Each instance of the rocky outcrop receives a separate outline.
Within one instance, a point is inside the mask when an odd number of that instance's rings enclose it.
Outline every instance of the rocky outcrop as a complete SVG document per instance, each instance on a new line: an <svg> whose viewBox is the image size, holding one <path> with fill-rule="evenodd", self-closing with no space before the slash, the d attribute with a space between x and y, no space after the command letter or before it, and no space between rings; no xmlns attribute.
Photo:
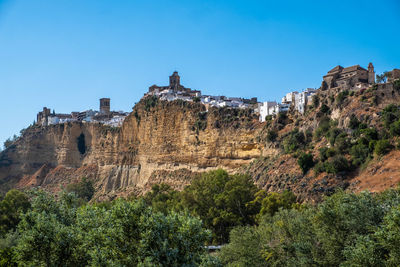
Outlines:
<svg viewBox="0 0 400 267"><path fill-rule="evenodd" d="M86 177L95 181L97 198L101 199L147 191L156 182L163 180L164 175L166 181L176 188L182 188L198 173L218 168L223 168L233 173L242 166L247 164L253 159L262 155L264 147L254 138L261 127L255 115L249 110L217 109L213 108L207 111L203 104L180 101L168 102L144 99L136 105L120 129L92 123L68 123L44 127L32 126L10 147L1 153L0 164L0 175L1 187L3 191L11 187L23 187L40 186L52 191L56 192L64 186L81 178Z"/></svg>

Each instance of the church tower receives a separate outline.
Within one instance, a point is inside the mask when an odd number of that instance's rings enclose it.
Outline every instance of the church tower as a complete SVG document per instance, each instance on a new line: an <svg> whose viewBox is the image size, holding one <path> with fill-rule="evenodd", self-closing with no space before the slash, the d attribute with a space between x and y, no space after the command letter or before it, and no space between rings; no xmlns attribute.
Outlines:
<svg viewBox="0 0 400 267"><path fill-rule="evenodd" d="M174 71L172 75L170 77L169 75L169 80L170 84L169 87L174 90L176 91L177 90L180 88L180 76L179 76L177 71Z"/></svg>
<svg viewBox="0 0 400 267"><path fill-rule="evenodd" d="M370 84L374 84L375 82L375 76L374 67L372 63L369 63L368 68L368 83Z"/></svg>
<svg viewBox="0 0 400 267"><path fill-rule="evenodd" d="M100 101L100 113L103 114L109 114L110 112L110 98L101 98Z"/></svg>

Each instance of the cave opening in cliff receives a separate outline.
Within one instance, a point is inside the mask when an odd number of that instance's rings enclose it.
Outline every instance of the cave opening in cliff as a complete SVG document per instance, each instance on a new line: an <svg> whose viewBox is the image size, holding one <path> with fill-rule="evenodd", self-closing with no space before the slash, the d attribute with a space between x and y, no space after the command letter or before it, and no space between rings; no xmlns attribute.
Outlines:
<svg viewBox="0 0 400 267"><path fill-rule="evenodd" d="M86 151L85 136L82 132L79 137L77 139L77 146L79 151L81 155L85 154Z"/></svg>

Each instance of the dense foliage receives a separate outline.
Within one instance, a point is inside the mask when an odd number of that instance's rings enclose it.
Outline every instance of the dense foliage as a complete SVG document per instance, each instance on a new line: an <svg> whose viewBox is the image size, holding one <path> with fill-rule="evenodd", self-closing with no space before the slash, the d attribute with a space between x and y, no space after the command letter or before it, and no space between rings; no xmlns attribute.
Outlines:
<svg viewBox="0 0 400 267"><path fill-rule="evenodd" d="M108 208L104 205L87 205L79 206L81 201L73 194L63 194L58 201L46 193L38 191L34 193L31 207L26 213L22 214L16 232L11 231L0 241L0 253L1 257L0 266L11 266L15 265L30 266L130 266L167 266L198 265L207 260L204 245L210 236L209 231L205 230L200 220L189 215L171 212L166 215L154 211L142 201L128 201L121 199L112 202Z"/></svg>
<svg viewBox="0 0 400 267"><path fill-rule="evenodd" d="M392 189L379 194L364 192L360 194L354 194L339 192L328 198L318 206L302 206L296 209L288 209L280 210L272 216L268 215L261 218L258 226L237 227L230 234L230 243L221 250L220 257L224 264L231 266L400 266L400 189Z"/></svg>
<svg viewBox="0 0 400 267"><path fill-rule="evenodd" d="M155 185L151 191L143 197L147 203L153 206L154 209L165 213L169 210L182 211L188 211L189 213L202 219L206 227L212 230L214 243L224 243L228 241L229 236L229 232L234 226L253 224L255 223L255 219L261 208L261 203L255 200L258 190L248 175L228 175L227 171L217 170L203 174L199 179L193 181L191 185L187 187L181 192L174 191L165 185Z"/></svg>

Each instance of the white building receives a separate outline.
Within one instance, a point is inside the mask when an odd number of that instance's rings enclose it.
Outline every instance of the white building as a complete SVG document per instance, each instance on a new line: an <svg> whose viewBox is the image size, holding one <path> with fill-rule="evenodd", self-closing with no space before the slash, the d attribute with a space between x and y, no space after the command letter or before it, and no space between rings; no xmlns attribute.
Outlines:
<svg viewBox="0 0 400 267"><path fill-rule="evenodd" d="M266 102L260 103L259 108L260 117L259 118L260 121L263 122L265 121L266 116L276 114L276 109L278 105L276 101L268 101Z"/></svg>

